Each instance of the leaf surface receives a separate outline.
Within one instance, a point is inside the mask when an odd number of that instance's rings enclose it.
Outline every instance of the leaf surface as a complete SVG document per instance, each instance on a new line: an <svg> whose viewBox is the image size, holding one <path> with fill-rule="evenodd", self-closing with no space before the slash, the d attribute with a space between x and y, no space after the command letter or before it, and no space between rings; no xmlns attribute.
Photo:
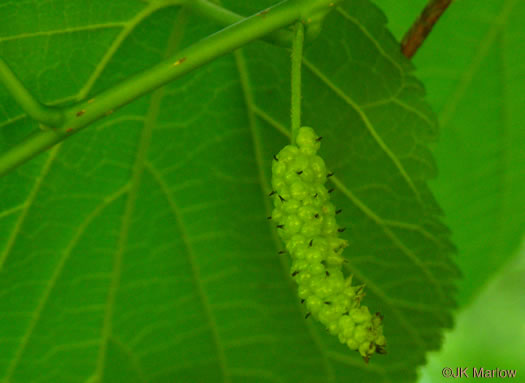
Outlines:
<svg viewBox="0 0 525 383"><path fill-rule="evenodd" d="M426 184L437 171L427 146L437 135L436 119L423 99L424 92L385 26L385 16L367 1L348 1L326 19L321 36L306 47L304 65L304 121L324 137L321 154L333 172L335 206L343 209L339 221L349 242L347 272L367 285L366 306L383 314L389 354L373 358L368 365L305 315L289 272L289 261L267 216L270 212L269 187L271 158L288 142L289 100L289 51L258 42L222 58L130 104L3 178L0 188L0 375L5 382L228 382L413 382L416 366L424 362L425 351L439 347L442 328L450 327L456 269L450 258L449 232L439 219L440 210ZM67 8L41 1L36 9L10 2L1 9L0 52L29 87L45 102L58 103L89 97L218 29L216 25L161 2L75 2ZM38 127L25 117L7 94L0 93L3 109L0 123L3 149ZM229 1L223 5L246 16L272 4L268 1ZM7 16L17 12L28 15L21 26Z"/></svg>
<svg viewBox="0 0 525 383"><path fill-rule="evenodd" d="M458 263L464 277L459 289L459 304L464 305L472 301L488 282L515 253L525 234L525 200L523 190L525 186L525 130L524 88L525 84L525 51L522 47L525 36L522 21L525 17L525 2L512 0L491 2L465 0L452 3L414 58L418 75L425 84L432 107L438 112L442 133L439 141L433 148L441 175L430 184L445 212L445 220L453 232L453 239L459 250ZM427 0L414 0L405 2L378 0L375 2L384 9L390 20L389 24L399 39L425 4Z"/></svg>

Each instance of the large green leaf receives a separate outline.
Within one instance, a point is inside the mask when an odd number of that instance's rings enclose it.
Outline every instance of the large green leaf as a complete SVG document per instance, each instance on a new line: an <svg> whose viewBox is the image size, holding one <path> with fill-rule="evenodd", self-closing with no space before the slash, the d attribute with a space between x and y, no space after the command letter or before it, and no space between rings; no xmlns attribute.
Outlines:
<svg viewBox="0 0 525 383"><path fill-rule="evenodd" d="M525 3L519 0L493 1L462 0L453 3L440 20L413 60L427 89L430 103L439 114L442 135L434 150L441 176L432 182L432 187L446 214L446 222L452 229L454 241L459 249L458 264L465 278L459 288L459 304L466 304L515 252L525 232L525 200L523 190L525 186L525 129L524 89L525 85L525 51L523 47L525 32L522 21L525 17ZM375 0L389 16L389 23L399 39L426 3L426 0L395 1L391 0Z"/></svg>
<svg viewBox="0 0 525 383"><path fill-rule="evenodd" d="M368 366L311 319L306 320L289 273L289 262L269 220L269 174L272 155L287 143L286 128L289 118L289 51L259 42L248 46L138 100L6 176L0 185L0 376L7 382L289 382L413 382L416 366L424 362L425 351L439 347L442 328L450 326L456 270L448 257L451 250L447 229L438 219L440 211L425 183L437 172L426 145L438 134L435 118L423 99L423 87L410 73L411 67L386 29L384 16L366 0L349 1L327 19L321 36L306 48L304 83L304 121L324 137L321 152L336 175L334 201L343 210L339 220L351 245L345 253L357 281L367 283L366 305L384 314L389 354L372 358ZM142 2L88 0L72 2L7 3L0 8L0 53L43 101L58 103L88 97L214 31L218 27L173 6L154 8ZM1 148L12 145L37 126L26 117L2 89ZM254 13L272 2L231 0L224 5L244 14Z"/></svg>

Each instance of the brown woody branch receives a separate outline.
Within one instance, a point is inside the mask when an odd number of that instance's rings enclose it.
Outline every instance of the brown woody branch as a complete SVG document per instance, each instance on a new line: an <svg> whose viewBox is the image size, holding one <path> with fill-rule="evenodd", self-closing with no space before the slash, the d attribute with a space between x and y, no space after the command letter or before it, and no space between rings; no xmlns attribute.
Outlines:
<svg viewBox="0 0 525 383"><path fill-rule="evenodd" d="M452 0L431 0L424 9L418 19L414 23L410 29L405 35L401 44L401 51L407 58L411 58L416 52L432 29L434 25L438 20L450 4L451 4Z"/></svg>

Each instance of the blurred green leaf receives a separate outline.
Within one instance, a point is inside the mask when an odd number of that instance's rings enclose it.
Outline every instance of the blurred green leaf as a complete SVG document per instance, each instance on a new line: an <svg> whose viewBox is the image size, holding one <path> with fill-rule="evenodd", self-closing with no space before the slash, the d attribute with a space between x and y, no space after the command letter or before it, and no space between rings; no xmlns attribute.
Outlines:
<svg viewBox="0 0 525 383"><path fill-rule="evenodd" d="M462 0L453 3L438 22L414 59L418 75L427 88L428 100L439 115L441 130L440 140L433 149L439 169L439 177L430 184L445 212L445 221L452 228L453 239L459 250L458 264L464 276L459 291L459 305L465 305L513 255L525 233L525 200L523 190L525 186L525 128L525 92L525 57L523 20L525 16L525 3L519 0L491 1ZM425 5L427 0L396 1L392 0L375 0L389 17L389 24L399 40Z"/></svg>
<svg viewBox="0 0 525 383"><path fill-rule="evenodd" d="M431 353L427 364L422 372L420 383L437 382L445 381L441 374L442 369L447 366L454 368L458 366L468 367L469 376L473 376L473 368L495 369L516 371L516 377L512 379L513 383L525 381L521 368L523 364L523 350L525 346L525 324L523 320L525 313L525 296L523 292L525 288L525 247L517 255L513 257L503 269L489 282L472 303L458 314L454 330L446 335L442 350L437 353ZM508 381L508 378L492 378L491 381Z"/></svg>
<svg viewBox="0 0 525 383"><path fill-rule="evenodd" d="M439 347L442 329L450 326L456 270L449 257L448 229L437 219L440 211L425 182L437 172L426 145L437 135L436 119L422 99L424 87L410 74L411 66L399 53L397 44L384 27L384 16L366 1L354 0L328 16L321 37L307 46L304 79L304 121L324 137L321 152L336 175L335 205L344 209L339 220L351 245L345 253L357 281L367 283L366 305L383 314L389 354L375 357L367 365L312 320L306 320L289 273L288 256L276 254L281 247L270 221L269 174L272 155L288 142L285 133L289 118L289 51L258 42L219 60L131 104L1 179L0 191L0 375L5 382L245 382L413 382L416 366L424 362L425 351ZM100 1L64 3L6 3L0 10L0 53L33 91L46 102L59 103L91 96L169 54L217 30L217 26L168 6L149 15L147 2ZM1 89L1 148L14 144L36 127ZM247 15L270 5L271 1L231 1L225 6Z"/></svg>

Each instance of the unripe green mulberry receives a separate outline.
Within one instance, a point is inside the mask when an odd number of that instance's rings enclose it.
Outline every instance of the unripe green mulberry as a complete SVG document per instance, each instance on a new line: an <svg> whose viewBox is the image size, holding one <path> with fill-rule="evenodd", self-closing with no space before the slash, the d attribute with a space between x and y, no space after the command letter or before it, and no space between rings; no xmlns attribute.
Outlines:
<svg viewBox="0 0 525 383"><path fill-rule="evenodd" d="M325 325L330 333L337 336L341 342L360 353L367 362L372 353L385 353L386 342L382 328L382 316L378 313L372 316L366 306L361 306L364 286L351 286L351 276L345 279L341 269L344 260L341 254L348 242L337 237L341 230L337 225L335 217L337 211L329 199L329 193L324 185L328 176L324 161L316 154L320 146L320 139L311 127L301 127L296 138L297 145L287 145L274 158L272 166L272 195L274 206L272 217L276 223L279 234L292 258L291 274L298 284L298 294L305 304L310 314Z"/></svg>

